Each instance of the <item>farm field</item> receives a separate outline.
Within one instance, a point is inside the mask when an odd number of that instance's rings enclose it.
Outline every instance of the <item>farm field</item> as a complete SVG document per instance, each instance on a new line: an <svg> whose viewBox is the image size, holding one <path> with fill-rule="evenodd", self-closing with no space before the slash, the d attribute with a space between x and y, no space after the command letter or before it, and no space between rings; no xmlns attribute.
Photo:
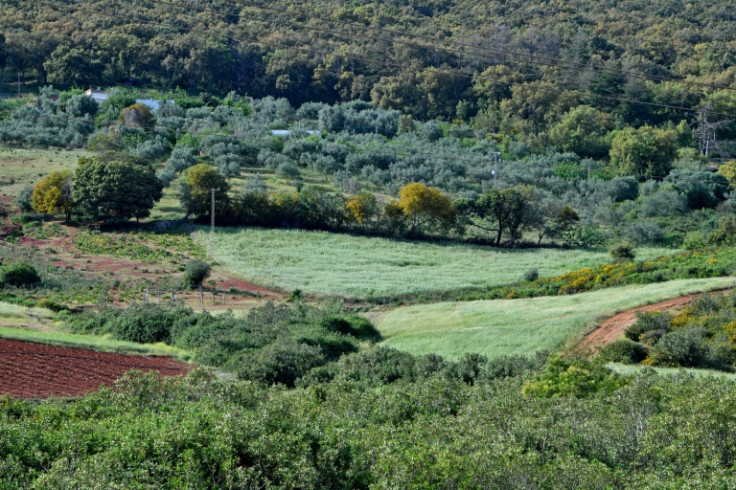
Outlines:
<svg viewBox="0 0 736 490"><path fill-rule="evenodd" d="M470 352L483 354L491 358L507 355L526 354L547 350L558 350L568 341L578 340L594 326L597 321L623 310L682 295L736 286L735 278L677 280L656 284L628 286L572 295L523 299L463 302L449 302L405 307L390 311L379 317L375 323L385 338L384 345L419 355L433 353L453 359Z"/></svg>
<svg viewBox="0 0 736 490"><path fill-rule="evenodd" d="M157 358L117 354L103 353L92 350L44 345L35 343L0 339L0 395L5 394L23 398L45 398L51 396L71 397L78 396L97 389L102 385L110 386L125 373L132 369L147 371L154 370L165 376L183 375L191 370L194 366L162 357Z"/></svg>
<svg viewBox="0 0 736 490"><path fill-rule="evenodd" d="M555 275L582 268L600 265L610 261L608 253L601 250L525 249L498 249L464 244L419 242L309 231L239 228L217 231L213 243L209 234L203 230L196 233L195 240L206 247L211 257L245 279L261 285L286 291L298 289L311 293L349 297L387 296L408 293L417 293L510 284L522 281L525 270L536 268L541 276ZM637 259L646 259L676 252L672 249L646 248L637 250Z"/></svg>
<svg viewBox="0 0 736 490"><path fill-rule="evenodd" d="M54 150L34 149L23 149L0 147L0 194L15 196L26 185L33 185L43 176L54 171L67 170L73 170L79 158L88 155L88 151L80 150L69 151L58 149Z"/></svg>

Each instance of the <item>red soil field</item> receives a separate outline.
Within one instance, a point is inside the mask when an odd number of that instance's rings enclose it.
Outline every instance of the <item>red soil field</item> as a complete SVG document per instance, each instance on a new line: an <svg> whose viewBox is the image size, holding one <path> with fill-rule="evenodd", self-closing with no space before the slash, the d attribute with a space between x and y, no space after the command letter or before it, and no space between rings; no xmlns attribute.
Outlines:
<svg viewBox="0 0 736 490"><path fill-rule="evenodd" d="M18 341L0 339L0 395L5 394L21 398L76 397L99 389L101 385L112 386L114 382L129 370L150 371L154 370L165 376L185 375L195 367L192 365L176 361L164 356L141 356L105 353L85 349L61 347Z"/></svg>

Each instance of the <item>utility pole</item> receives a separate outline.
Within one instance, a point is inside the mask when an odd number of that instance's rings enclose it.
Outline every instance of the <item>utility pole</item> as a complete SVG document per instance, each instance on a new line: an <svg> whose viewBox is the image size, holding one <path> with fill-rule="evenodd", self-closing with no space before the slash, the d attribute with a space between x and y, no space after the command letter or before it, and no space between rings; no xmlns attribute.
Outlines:
<svg viewBox="0 0 736 490"><path fill-rule="evenodd" d="M215 227L215 193L220 189L212 188L211 189L211 234L214 235Z"/></svg>
<svg viewBox="0 0 736 490"><path fill-rule="evenodd" d="M724 119L713 122L709 118L710 104L707 104L701 109L698 121L694 123L695 127L694 133L698 141L699 150L701 155L707 161L714 150L720 158L728 157L730 153L728 148L724 147L718 137L717 131L722 127L731 123L732 119ZM698 164L700 170L700 161Z"/></svg>
<svg viewBox="0 0 736 490"><path fill-rule="evenodd" d="M493 158L494 166L492 171L493 179L493 188L495 189L497 188L498 168L498 164L501 158L501 153L499 152L493 152Z"/></svg>
<svg viewBox="0 0 736 490"><path fill-rule="evenodd" d="M18 92L18 96L20 99L21 95L21 74L22 73L18 72L18 80L17 84Z"/></svg>

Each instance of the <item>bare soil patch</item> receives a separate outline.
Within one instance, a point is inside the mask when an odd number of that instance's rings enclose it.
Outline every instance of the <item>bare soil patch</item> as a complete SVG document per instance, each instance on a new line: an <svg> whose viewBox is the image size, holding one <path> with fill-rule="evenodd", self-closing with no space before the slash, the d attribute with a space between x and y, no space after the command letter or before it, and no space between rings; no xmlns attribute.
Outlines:
<svg viewBox="0 0 736 490"><path fill-rule="evenodd" d="M626 330L631 326L637 322L637 312L653 312L681 308L688 305L692 300L706 293L697 293L667 300L637 308L632 309L621 312L605 320L594 330L585 336L578 344L575 349L577 352L594 354L603 347L621 338ZM733 291L727 290L723 292Z"/></svg>
<svg viewBox="0 0 736 490"><path fill-rule="evenodd" d="M0 340L0 393L22 398L75 397L98 389L102 386L112 386L114 382L129 370L156 371L165 376L185 375L195 367L193 365L177 361L165 356L141 356L105 353L86 349L51 346L40 344L10 340Z"/></svg>

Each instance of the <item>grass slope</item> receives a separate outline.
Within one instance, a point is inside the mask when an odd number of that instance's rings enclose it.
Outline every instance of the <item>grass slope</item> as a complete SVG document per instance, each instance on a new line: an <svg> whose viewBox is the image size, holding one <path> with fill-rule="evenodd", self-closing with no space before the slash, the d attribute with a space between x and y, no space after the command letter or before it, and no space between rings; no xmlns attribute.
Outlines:
<svg viewBox="0 0 736 490"><path fill-rule="evenodd" d="M211 256L237 274L258 284L283 290L301 289L307 292L348 297L386 296L407 293L417 293L509 284L521 281L526 270L536 267L542 276L555 275L608 262L611 257L603 251L548 249L503 249L451 243L435 243L363 237L323 232L249 228L218 231L212 243L207 232L197 232L197 241L205 245ZM642 249L637 251L637 258L651 258L673 252L665 249Z"/></svg>
<svg viewBox="0 0 736 490"><path fill-rule="evenodd" d="M52 323L55 314L49 310L38 308L31 308L0 302L0 338L33 342L59 346L84 348L107 352L154 355L165 355L186 358L188 354L182 350L162 343L152 344L144 344L115 340L105 336L84 335L68 333L60 330L57 325Z"/></svg>
<svg viewBox="0 0 736 490"><path fill-rule="evenodd" d="M462 302L449 302L400 308L378 317L377 326L386 339L385 345L416 354L436 353L453 359L469 352L481 353L492 358L512 354L529 354L537 351L558 349L568 341L578 339L591 330L596 322L617 312L674 297L691 293L729 287L736 285L734 278L680 280L648 285L636 285L565 296L544 297L527 299Z"/></svg>
<svg viewBox="0 0 736 490"><path fill-rule="evenodd" d="M41 177L54 171L67 170L73 170L76 166L79 157L88 155L87 151L81 150L68 151L57 149L53 150L33 149L20 149L0 147L0 194L16 196L24 185L35 184Z"/></svg>
<svg viewBox="0 0 736 490"><path fill-rule="evenodd" d="M605 365L619 374L626 376L643 375L650 371L663 375L683 378L691 376L697 378L708 377L736 379L736 373L732 373L710 369L688 368L684 368L680 367L676 368L652 367L639 365L629 365L621 363L610 363Z"/></svg>

